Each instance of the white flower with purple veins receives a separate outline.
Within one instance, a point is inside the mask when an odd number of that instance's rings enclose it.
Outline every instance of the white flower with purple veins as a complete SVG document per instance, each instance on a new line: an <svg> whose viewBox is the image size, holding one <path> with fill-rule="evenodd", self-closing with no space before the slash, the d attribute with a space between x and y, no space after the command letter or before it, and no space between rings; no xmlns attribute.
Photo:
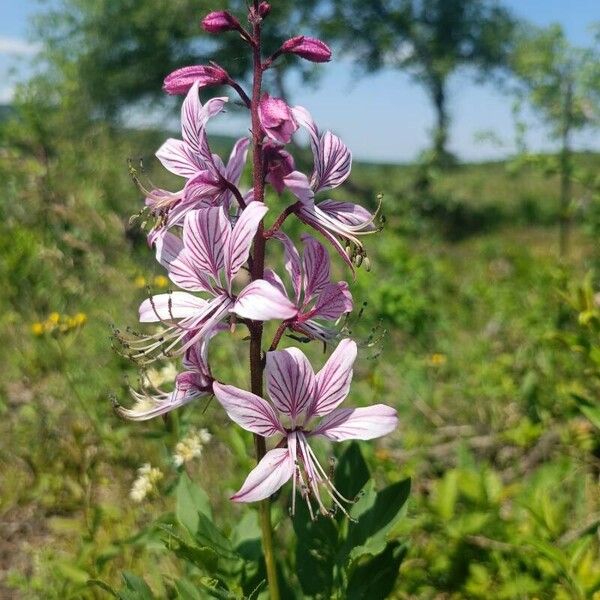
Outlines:
<svg viewBox="0 0 600 600"><path fill-rule="evenodd" d="M274 236L282 242L285 248L285 266L292 283L293 292L292 301L297 313L286 323L288 327L306 335L310 338L328 342L337 337L338 333L334 328L325 325L320 321L335 321L353 309L352 296L346 281L330 282L330 257L325 247L309 235L302 235L304 249L302 258L290 238L281 232L277 232ZM238 298L238 307L237 312L240 316L251 319L256 319L254 312L257 303L253 299L264 294L262 280L257 280L245 288ZM285 285L275 271L268 268L265 272L265 280L280 290L282 295L289 297Z"/></svg>
<svg viewBox="0 0 600 600"><path fill-rule="evenodd" d="M221 112L228 98L220 97L210 99L205 105L201 104L198 94L199 85L197 81L190 88L182 105L181 114L182 140L170 138L156 151L156 156L168 171L187 179L183 189L177 192L169 192L158 188L148 193L146 204L154 214L163 218L148 236L151 244L166 230L175 225L180 225L186 213L201 206L224 206L228 211L233 196L243 198L237 187L247 156L250 140L246 137L241 138L235 143L226 167L219 156L211 152L206 135L206 125L209 119Z"/></svg>
<svg viewBox="0 0 600 600"><path fill-rule="evenodd" d="M216 207L191 211L185 215L182 239L169 232L157 241L156 248L157 259L167 269L170 280L184 290L155 295L142 302L139 309L140 323L160 322L168 325L166 329L153 335L130 342L129 347L134 351L132 358L152 357L160 348L168 356L182 339L184 344L172 354L181 354L203 337L207 335L231 312L237 312L236 296L233 292L233 279L248 259L250 247L258 226L268 209L262 202L251 202L243 211L233 227L222 207ZM273 284L263 281L264 299L256 296L252 300L256 320L289 319L297 313L294 305ZM210 298L204 299L188 292L203 292Z"/></svg>
<svg viewBox="0 0 600 600"><path fill-rule="evenodd" d="M124 418L135 421L143 421L163 415L192 401L212 394L213 379L207 357L209 339L225 327L221 326L212 330L209 335L187 349L183 359L184 370L176 376L174 389L170 392L166 392L148 382L153 393L143 388L141 392L131 388L130 392L136 403L131 409L116 405L116 412Z"/></svg>
<svg viewBox="0 0 600 600"><path fill-rule="evenodd" d="M352 377L352 369L357 351L356 344L351 339L343 339L321 370L316 375L304 354L296 348L266 353L266 384L271 403L256 395L233 386L215 382L213 387L215 395L233 421L247 430L261 436L280 438L275 447L266 454L248 476L242 487L231 499L240 502L250 502L266 499L291 479L293 487L292 513L295 507L295 493L298 488L307 502L310 512L314 516L312 500L323 515L330 512L321 498L321 491L328 493L336 506L345 512L344 503L349 502L336 489L308 443L311 438L323 437L333 441L341 441L353 439L368 440L388 434L397 426L396 410L383 404L360 408L338 408L348 394Z"/></svg>
<svg viewBox="0 0 600 600"><path fill-rule="evenodd" d="M363 246L359 236L375 232L377 228L373 225L374 215L362 207L353 203L336 201L328 199L315 203L315 195L321 191L338 187L347 179L351 170L352 156L350 151L340 138L328 131L321 135L309 112L301 106L295 106L291 111L295 121L308 130L314 159L314 167L311 179L299 171L292 171L282 181L298 199L299 203L296 213L300 219L318 231L328 239L348 264L352 266L344 248L336 238L340 237L355 245L362 253Z"/></svg>

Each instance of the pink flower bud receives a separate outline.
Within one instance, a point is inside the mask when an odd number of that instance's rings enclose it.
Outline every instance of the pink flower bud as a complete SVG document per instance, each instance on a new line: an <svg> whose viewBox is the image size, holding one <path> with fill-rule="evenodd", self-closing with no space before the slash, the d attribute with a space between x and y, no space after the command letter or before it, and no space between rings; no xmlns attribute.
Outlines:
<svg viewBox="0 0 600 600"><path fill-rule="evenodd" d="M280 143L285 144L289 143L294 132L299 128L293 116L290 107L280 98L274 98L265 93L260 100L258 109L260 122L267 135L272 139Z"/></svg>
<svg viewBox="0 0 600 600"><path fill-rule="evenodd" d="M205 16L201 23L204 30L210 33L220 33L222 32L236 30L240 28L239 21L227 11L214 11Z"/></svg>
<svg viewBox="0 0 600 600"><path fill-rule="evenodd" d="M283 43L281 47L281 52L294 54L310 61L319 63L331 60L331 50L325 43L320 40L314 38L303 36L296 36Z"/></svg>
<svg viewBox="0 0 600 600"><path fill-rule="evenodd" d="M264 1L261 1L259 5L258 12L260 17L263 18L267 16L270 12L271 10L271 6L268 2Z"/></svg>
<svg viewBox="0 0 600 600"><path fill-rule="evenodd" d="M263 145L264 158L267 165L267 174L266 179L275 189L280 195L285 188L284 178L292 172L295 168L295 164L292 155L285 150L278 144L272 141L269 141Z"/></svg>
<svg viewBox="0 0 600 600"><path fill-rule="evenodd" d="M229 82L229 76L227 72L218 65L197 65L180 68L174 71L165 78L162 89L170 95L186 94L194 83L198 82L200 88L215 85L223 85Z"/></svg>

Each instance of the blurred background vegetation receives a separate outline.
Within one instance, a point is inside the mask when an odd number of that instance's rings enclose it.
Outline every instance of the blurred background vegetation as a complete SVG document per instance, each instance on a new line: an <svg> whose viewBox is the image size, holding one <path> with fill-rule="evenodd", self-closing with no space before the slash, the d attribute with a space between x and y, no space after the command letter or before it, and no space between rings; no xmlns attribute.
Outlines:
<svg viewBox="0 0 600 600"><path fill-rule="evenodd" d="M352 289L360 313L351 320L358 337L379 336L379 348L361 353L351 397L358 404L379 401L396 406L402 419L399 433L363 450L378 480L388 483L409 476L414 480L407 513L397 531L409 546L391 598L600 598L600 154L574 151L573 134L598 127L600 115L600 45L573 48L559 24L545 30L523 21L500 3L484 0L312 1L275 1L267 25L267 48L300 31L323 36L364 75L385 67L407 72L426 92L436 115L429 148L414 165L356 163L350 183L336 195L375 207L377 193L384 192L385 229L368 241L372 272L360 270ZM157 290L169 285L148 249L140 223L128 219L141 208L141 196L129 177L127 159L142 159L148 177L171 185L152 155L168 133L159 128L128 126L127 114L156 106L168 112L176 107L162 99L162 78L176 67L215 59L243 82L249 73L236 36L204 39L197 25L203 13L227 6L243 15L244 1L63 0L41 8L35 22L35 39L40 45L37 70L17 90L0 123L0 363L0 598L101 598L105 592L85 585L90 578L116 583L124 568L142 574L159 599L167 596L164 576L181 570L149 523L173 509L171 453L191 427L207 427L213 435L201 458L185 468L208 491L214 511L224 524L236 522L246 510L225 501L252 462L244 433L231 428L214 404L187 407L173 421L125 424L111 411L111 395L124 402L138 371L111 349L111 326L133 324L147 286ZM499 162L465 164L449 150L448 79L459 67L499 87L513 106L516 153ZM212 349L218 376L242 385L246 382L244 345L221 338ZM164 470L163 492L136 503L128 495L138 468L147 462ZM533 154L526 148L526 109L544 120L556 143L557 153ZM288 71L318 87L318 72L294 60L286 60L268 81L273 93L295 101L286 84ZM228 151L234 140L222 135L213 142L213 151ZM152 377L169 380L169 365L160 365ZM281 515L278 535L285 538L287 516Z"/></svg>

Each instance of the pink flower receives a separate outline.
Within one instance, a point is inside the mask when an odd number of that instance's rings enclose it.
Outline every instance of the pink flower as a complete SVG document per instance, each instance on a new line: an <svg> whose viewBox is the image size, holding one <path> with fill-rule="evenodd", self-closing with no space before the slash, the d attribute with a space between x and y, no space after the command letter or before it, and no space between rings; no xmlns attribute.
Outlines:
<svg viewBox="0 0 600 600"><path fill-rule="evenodd" d="M185 353L183 360L184 371L178 374L175 380L175 387L173 391L167 393L155 387L153 395L146 390L140 391L131 389L131 394L137 403L131 408L115 407L119 415L130 420L143 421L165 414L192 401L212 394L212 388L213 380L208 362L207 353L209 339L224 327L216 327L204 338L189 348Z"/></svg>
<svg viewBox="0 0 600 600"><path fill-rule="evenodd" d="M142 337L129 344L136 359L158 354L181 354L213 330L216 325L236 310L236 296L232 290L234 277L247 261L251 244L259 224L268 209L262 202L252 202L243 210L233 228L223 209L219 207L190 211L185 215L182 239L168 232L156 241L156 253L158 261L167 269L169 277L176 285L185 290L156 295L144 301L139 308L140 322L161 322L167 326L165 330L147 337ZM265 281L264 292L268 299L256 312L256 320L287 319L295 315L295 307L279 290ZM204 292L210 299L204 299L187 292ZM176 351L172 351L185 336L184 344Z"/></svg>
<svg viewBox="0 0 600 600"><path fill-rule="evenodd" d="M201 22L202 28L209 33L218 33L240 29L240 22L232 15L227 11L215 11L206 15Z"/></svg>
<svg viewBox="0 0 600 600"><path fill-rule="evenodd" d="M149 235L149 244L153 243L168 229L175 225L181 224L186 213L201 206L223 206L228 209L232 199L232 188L236 188L246 161L250 140L246 137L239 139L234 146L226 166L217 155L212 154L208 142L205 129L209 119L219 113L228 99L224 97L213 98L202 106L198 96L199 82L195 81L192 85L182 105L181 115L182 129L182 140L170 138L156 151L156 156L167 170L187 180L183 189L177 192L169 192L159 189L147 193L146 203L159 218L159 222Z"/></svg>
<svg viewBox="0 0 600 600"><path fill-rule="evenodd" d="M327 200L315 203L315 194L323 190L335 188L342 184L350 174L352 158L351 153L339 137L328 131L321 135L307 110L298 106L291 109L297 122L308 129L314 158L314 169L310 181L303 173L296 171L289 173L283 180L286 186L301 202L296 214L302 221L311 226L327 238L351 268L352 264L338 238L353 244L362 252L364 247L358 237L376 231L373 221L375 216L360 206L352 203Z"/></svg>
<svg viewBox="0 0 600 600"><path fill-rule="evenodd" d="M281 52L294 54L312 62L320 63L327 62L331 59L331 50L325 43L317 39L301 35L289 39L282 44L281 48Z"/></svg>
<svg viewBox="0 0 600 600"><path fill-rule="evenodd" d="M229 81L229 76L227 72L218 65L197 65L180 68L174 71L165 78L163 86L163 90L169 94L176 95L184 94L188 92L193 84L197 82L199 88L217 85L226 85Z"/></svg>
<svg viewBox="0 0 600 600"><path fill-rule="evenodd" d="M329 342L339 334L336 330L323 324L322 321L336 321L343 315L351 311L353 306L351 293L346 282L342 281L336 283L330 282L330 258L324 246L308 235L303 235L302 240L305 246L302 259L289 237L279 231L275 236L285 245L285 267L291 279L294 293L293 302L298 312L287 321L289 327L313 339ZM255 319L256 306L260 305L261 285L258 281L248 285L238 298L237 305L237 313L244 318ZM283 281L274 271L267 269L265 273L265 279L280 291L283 296L289 297Z"/></svg>
<svg viewBox="0 0 600 600"><path fill-rule="evenodd" d="M293 133L299 128L290 108L283 99L271 97L266 92L260 100L258 111L261 125L268 137L282 144L290 143Z"/></svg>
<svg viewBox="0 0 600 600"><path fill-rule="evenodd" d="M357 353L356 344L348 339L343 339L321 370L316 375L304 354L296 348L267 353L266 366L266 384L271 403L251 393L230 385L215 382L213 386L214 394L233 421L250 432L266 437L279 437L276 447L268 452L248 476L242 487L231 499L240 502L253 502L269 497L291 479L293 487L292 512L295 506L295 491L299 488L313 516L312 499L322 514L330 513L321 499L321 491L328 493L337 507L346 512L343 503L348 502L336 489L308 443L310 438L318 436L334 441L342 441L351 439L368 440L388 434L397 426L396 410L383 404L362 408L338 408L348 394L352 377L352 367Z"/></svg>

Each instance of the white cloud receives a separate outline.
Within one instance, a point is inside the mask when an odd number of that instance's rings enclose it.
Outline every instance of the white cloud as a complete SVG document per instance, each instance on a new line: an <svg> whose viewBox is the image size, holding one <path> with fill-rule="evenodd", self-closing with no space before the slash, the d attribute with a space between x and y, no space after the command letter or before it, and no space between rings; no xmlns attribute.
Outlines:
<svg viewBox="0 0 600 600"><path fill-rule="evenodd" d="M40 45L36 43L28 41L24 39L0 35L0 54L8 54L18 56L33 56L39 51Z"/></svg>

